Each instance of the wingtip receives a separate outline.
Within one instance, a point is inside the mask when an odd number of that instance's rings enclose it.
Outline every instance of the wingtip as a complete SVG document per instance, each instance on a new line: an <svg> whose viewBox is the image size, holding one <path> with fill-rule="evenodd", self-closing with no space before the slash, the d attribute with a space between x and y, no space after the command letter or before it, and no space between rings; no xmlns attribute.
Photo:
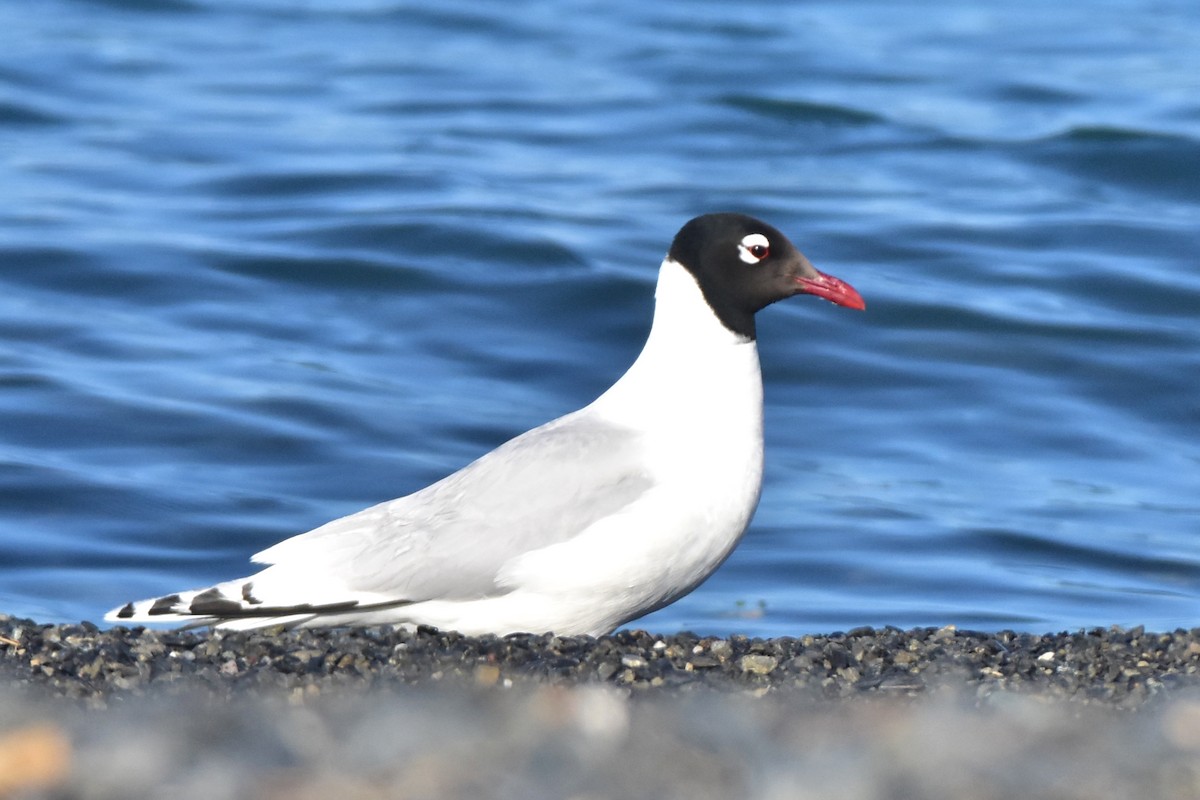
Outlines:
<svg viewBox="0 0 1200 800"><path fill-rule="evenodd" d="M116 623L147 622L164 622L163 618L178 617L182 618L180 604L184 601L178 593L157 598L139 601L128 602L122 606L108 611L104 616L104 621Z"/></svg>
<svg viewBox="0 0 1200 800"><path fill-rule="evenodd" d="M136 614L134 603L130 602L123 606L109 610L103 617L104 621L117 623L130 621Z"/></svg>

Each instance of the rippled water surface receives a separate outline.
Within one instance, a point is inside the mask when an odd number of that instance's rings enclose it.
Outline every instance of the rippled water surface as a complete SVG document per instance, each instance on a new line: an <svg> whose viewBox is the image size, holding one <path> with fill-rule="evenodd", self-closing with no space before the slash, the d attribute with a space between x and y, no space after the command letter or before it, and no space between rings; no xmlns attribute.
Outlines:
<svg viewBox="0 0 1200 800"><path fill-rule="evenodd" d="M424 486L523 430L591 401L634 359L648 327L656 267L677 227L696 213L737 208L784 228L817 266L853 283L868 300L865 315L800 298L761 313L768 470L757 520L733 557L697 592L639 624L652 628L773 635L881 624L1047 629L1116 624L1167 628L1200 624L1200 18L1194 2L1011 3L987 9L955 3L475 3L49 0L0 6L0 588L0 611L51 621L93 619L126 600L244 575L250 553L329 519Z"/></svg>

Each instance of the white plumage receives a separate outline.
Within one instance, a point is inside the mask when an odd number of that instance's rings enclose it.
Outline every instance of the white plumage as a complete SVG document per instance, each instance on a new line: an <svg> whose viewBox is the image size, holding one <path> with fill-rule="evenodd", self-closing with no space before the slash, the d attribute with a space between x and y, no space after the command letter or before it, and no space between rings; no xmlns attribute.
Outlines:
<svg viewBox="0 0 1200 800"><path fill-rule="evenodd" d="M766 303L804 290L858 308L862 300L845 284L816 272L777 230L741 215L708 215L685 226L660 268L652 329L641 354L622 378L590 405L514 438L461 470L421 490L334 521L257 553L252 560L269 566L254 575L203 589L128 604L105 617L116 622L179 622L242 629L279 625L427 624L471 634L554 631L561 634L600 634L676 600L696 587L728 556L746 530L759 498L763 460L761 377L752 320L762 301L756 293L744 299L723 284L756 269L753 280L780 283ZM782 266L748 261L746 244L765 237ZM676 259L699 248L701 263L686 264ZM755 306L739 316L738 305ZM782 278L765 270L783 268Z"/></svg>

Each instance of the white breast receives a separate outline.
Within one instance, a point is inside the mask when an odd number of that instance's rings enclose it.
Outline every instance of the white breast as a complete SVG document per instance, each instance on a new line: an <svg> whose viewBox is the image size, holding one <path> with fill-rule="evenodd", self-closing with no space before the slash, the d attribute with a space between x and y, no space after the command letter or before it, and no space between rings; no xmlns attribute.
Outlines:
<svg viewBox="0 0 1200 800"><path fill-rule="evenodd" d="M733 490L751 484L755 501L761 477L762 445L762 383L756 343L728 330L715 316L688 270L669 259L662 264L656 295L657 302L652 329L642 353L622 378L584 411L643 432L659 475L667 482L679 481L714 489L714 499L726 499L746 493Z"/></svg>
<svg viewBox="0 0 1200 800"><path fill-rule="evenodd" d="M624 511L599 522L578 538L521 557L504 572L504 583L545 596L556 595L555 607L577 614L593 612L595 629L615 626L672 602L698 585L730 554L748 525L759 499L763 463L761 375L755 342L728 331L713 314L689 271L668 259L660 272L653 328L641 355L619 382L579 414L593 414L642 433L646 468L651 471L656 487Z"/></svg>

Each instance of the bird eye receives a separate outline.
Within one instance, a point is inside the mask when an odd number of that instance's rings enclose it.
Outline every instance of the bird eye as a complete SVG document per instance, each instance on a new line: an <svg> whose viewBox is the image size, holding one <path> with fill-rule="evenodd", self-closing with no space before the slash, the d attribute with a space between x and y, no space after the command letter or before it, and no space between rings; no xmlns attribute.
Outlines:
<svg viewBox="0 0 1200 800"><path fill-rule="evenodd" d="M739 244L739 257L744 263L755 264L760 262L770 254L770 247L768 239L762 234L754 233L744 237Z"/></svg>

